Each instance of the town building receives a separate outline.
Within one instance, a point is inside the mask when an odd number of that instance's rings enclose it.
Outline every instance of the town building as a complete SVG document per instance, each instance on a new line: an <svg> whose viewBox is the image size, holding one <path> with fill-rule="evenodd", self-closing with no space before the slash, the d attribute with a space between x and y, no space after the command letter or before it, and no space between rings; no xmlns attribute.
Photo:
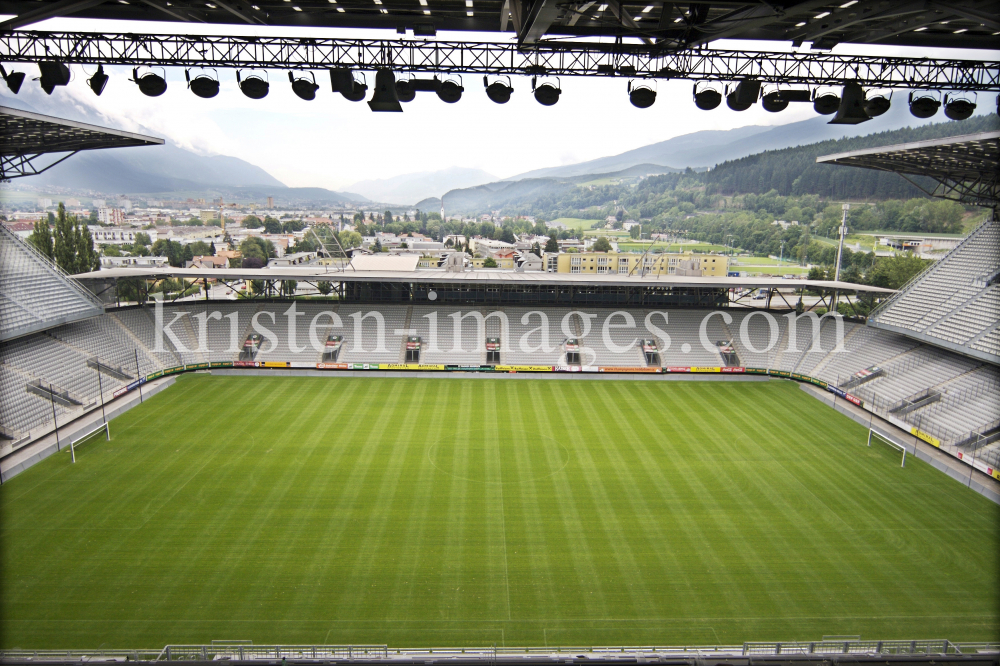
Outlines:
<svg viewBox="0 0 1000 666"><path fill-rule="evenodd" d="M603 273L661 275L680 275L710 277L726 277L728 270L728 258L722 255L686 253L672 253L650 254L610 252L573 252L554 255L546 255L546 268L547 272L570 273ZM555 271L550 270L553 264L551 257L555 257Z"/></svg>

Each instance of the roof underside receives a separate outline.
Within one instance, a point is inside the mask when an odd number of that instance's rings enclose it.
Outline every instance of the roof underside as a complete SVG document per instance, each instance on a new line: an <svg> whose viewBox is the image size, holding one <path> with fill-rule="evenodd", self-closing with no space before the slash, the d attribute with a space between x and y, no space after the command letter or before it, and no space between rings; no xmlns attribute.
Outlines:
<svg viewBox="0 0 1000 666"><path fill-rule="evenodd" d="M4 107L0 107L0 133L5 138L0 144L0 155L11 156L36 155L108 148L150 145L163 145L163 139L125 132Z"/></svg>
<svg viewBox="0 0 1000 666"><path fill-rule="evenodd" d="M810 43L816 48L828 49L839 43L872 44L986 49L998 47L1000 3L993 0L962 0L939 2L876 0L845 1L788 0L784 2L736 1L674 3L627 0L622 5L613 0L558 2L551 0L253 0L170 0L103 1L99 0L0 0L0 12L18 16L0 27L20 27L55 16L106 19L167 21L265 26L377 28L401 30L454 30L488 32L517 32L520 42L534 42L547 35L642 37L669 47L686 48L725 38Z"/></svg>
<svg viewBox="0 0 1000 666"><path fill-rule="evenodd" d="M574 274L531 272L492 271L488 270L457 272L438 270L392 271L378 270L357 271L353 270L329 271L323 266L299 266L262 269L231 268L223 269L145 268L116 268L75 275L78 280L136 278L159 279L172 278L236 280L280 280L440 284L445 283L490 284L510 286L521 285L638 287L748 289L765 287L834 289L894 294L893 290L844 282L756 277L742 277L630 276L614 274Z"/></svg>
<svg viewBox="0 0 1000 666"><path fill-rule="evenodd" d="M944 198L952 198L968 204L996 207L1000 202L1000 185L997 180L1000 169L1000 131L960 136L855 151L818 157L816 162L853 166L897 173L904 176L922 176L931 178L939 184L931 194Z"/></svg>

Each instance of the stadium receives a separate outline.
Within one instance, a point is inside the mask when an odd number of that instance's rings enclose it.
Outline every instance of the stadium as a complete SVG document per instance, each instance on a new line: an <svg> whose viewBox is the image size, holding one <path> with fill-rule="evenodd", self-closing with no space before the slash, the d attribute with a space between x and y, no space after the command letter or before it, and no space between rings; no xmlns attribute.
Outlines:
<svg viewBox="0 0 1000 666"><path fill-rule="evenodd" d="M1000 663L1000 314L999 131L821 156L818 162L901 174L936 196L991 211L943 256L898 290L839 279L848 210L845 206L834 280L662 273L644 256L588 272L474 270L456 256L438 268L419 268L415 258L358 253L331 261L261 267L129 266L67 273L4 223L0 228L0 661L11 664L178 661L253 664L463 664L654 663L699 666ZM796 2L774 15L765 3L695 3L682 34L666 4L657 42L671 53L649 56L653 43L630 17L648 10L617 4L614 30L582 4L574 17L543 2L483 3L475 18L467 3L439 20L392 2L375 15L348 6L343 25L423 34L512 23L520 45L580 54L596 46L538 40L546 34L619 37L577 75L614 75L600 57L640 59L627 75L698 78L661 60L721 36L774 40L799 30ZM145 20L144 11L214 23L258 19L237 3L126 3L5 3L0 62L32 62L35 45L68 63L102 64L85 49L135 34L99 37L70 49L75 38L13 29L65 14ZM4 108L4 178L30 176L40 155L162 143L159 139ZM995 44L979 3L961 4L954 26L908 32L897 45L957 47ZM845 86L831 111L849 122L854 83L811 72L782 82ZM137 56L125 49L110 57L120 64L177 66L204 55ZM271 26L334 21L306 1L304 19L270 4ZM940 89L977 78L947 68L931 73ZM965 65L993 79L963 85L996 93L996 65ZM321 297L282 297L281 283L315 286ZM868 43L866 39L825 27L810 39ZM195 296L154 288L170 280L203 287ZM434 69L382 62L382 72ZM622 46L621 37L646 40L645 48ZM811 15L829 3L803 3Z"/></svg>

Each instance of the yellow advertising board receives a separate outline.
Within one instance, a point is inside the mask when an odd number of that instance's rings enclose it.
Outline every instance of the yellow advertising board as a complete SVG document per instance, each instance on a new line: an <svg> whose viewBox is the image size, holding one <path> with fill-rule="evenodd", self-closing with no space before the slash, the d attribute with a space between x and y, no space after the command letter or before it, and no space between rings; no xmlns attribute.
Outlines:
<svg viewBox="0 0 1000 666"><path fill-rule="evenodd" d="M722 367L690 367L690 372L697 373L722 373Z"/></svg>
<svg viewBox="0 0 1000 666"><path fill-rule="evenodd" d="M940 440L927 433L924 432L913 426L910 431L913 435L926 442L931 444L936 447L940 448Z"/></svg>
<svg viewBox="0 0 1000 666"><path fill-rule="evenodd" d="M495 367L496 371L503 372L552 372L554 367L550 366L515 365L497 365Z"/></svg>
<svg viewBox="0 0 1000 666"><path fill-rule="evenodd" d="M387 369L390 370L444 370L446 365L440 364L382 364L379 364L378 369L383 370Z"/></svg>

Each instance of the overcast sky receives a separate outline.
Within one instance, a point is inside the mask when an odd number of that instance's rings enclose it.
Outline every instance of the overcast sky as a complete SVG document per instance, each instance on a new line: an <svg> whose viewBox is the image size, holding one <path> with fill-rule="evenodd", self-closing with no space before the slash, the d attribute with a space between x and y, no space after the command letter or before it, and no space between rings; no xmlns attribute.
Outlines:
<svg viewBox="0 0 1000 666"><path fill-rule="evenodd" d="M271 93L263 100L249 100L237 90L234 70L220 70L221 93L211 101L198 98L185 88L183 69L167 69L168 91L159 98L145 97L127 78L132 74L129 68L107 68L112 77L102 97L95 97L84 82L88 75L78 66L71 84L54 92L58 105L83 105L101 114L109 126L130 130L145 129L180 146L204 154L233 155L261 167L289 186L315 186L341 190L358 181L453 167L479 168L503 178L537 168L566 164L614 154L699 130L782 124L815 117L810 105L792 105L780 114L770 114L757 105L739 114L722 105L709 113L698 110L691 100L691 82L659 82L656 104L642 111L629 104L626 79L563 77L563 94L557 106L543 107L533 99L528 78L513 79L515 92L507 105L496 105L485 96L481 77L464 76L465 94L459 103L449 106L430 93L418 94L416 101L403 105L404 113L372 113L364 102L352 103L331 92L327 73L317 71L318 99L308 103L293 95L285 71L270 70ZM252 35L265 33L251 26L235 26L56 19L30 26L40 30ZM323 36L395 38L395 33L379 31L267 28L266 34L274 36ZM997 59L998 53L869 47L863 52L874 55L918 55ZM718 48L789 50L789 45L739 42L715 43ZM440 34L439 37L490 40L497 36ZM840 47L834 53L861 53L857 47ZM38 86L27 80L24 88Z"/></svg>

